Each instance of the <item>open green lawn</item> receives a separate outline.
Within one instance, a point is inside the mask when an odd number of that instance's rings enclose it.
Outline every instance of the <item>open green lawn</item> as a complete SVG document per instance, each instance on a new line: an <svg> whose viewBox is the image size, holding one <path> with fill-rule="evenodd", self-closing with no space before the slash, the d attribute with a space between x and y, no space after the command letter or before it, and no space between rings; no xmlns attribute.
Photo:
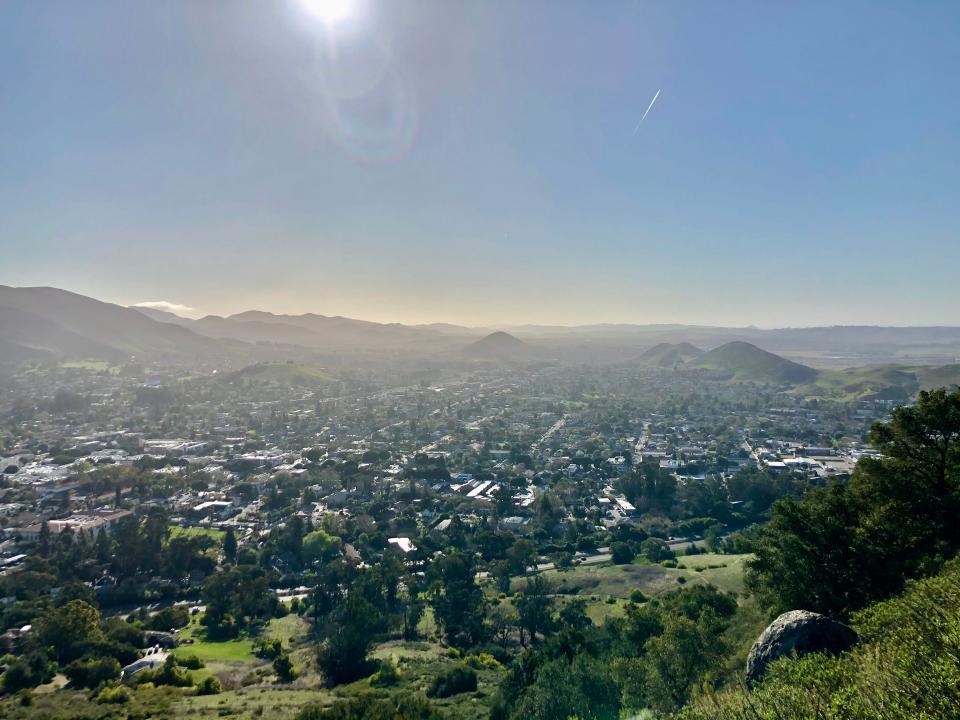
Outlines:
<svg viewBox="0 0 960 720"><path fill-rule="evenodd" d="M749 554L737 555L728 555L710 553L699 555L678 557L679 566L687 569L688 580L694 582L698 579L713 585L724 591L740 594L744 592L744 579L745 563L753 557Z"/></svg>
<svg viewBox="0 0 960 720"><path fill-rule="evenodd" d="M110 364L104 361L94 360L69 360L60 363L60 367L66 369L80 369L100 372L109 370L116 373L116 368L112 368Z"/></svg>
<svg viewBox="0 0 960 720"><path fill-rule="evenodd" d="M193 527L184 527L177 525L170 525L170 537L187 536L208 536L219 544L222 543L225 531L213 528Z"/></svg>
<svg viewBox="0 0 960 720"><path fill-rule="evenodd" d="M743 591L743 564L751 555L731 555L705 554L678 557L678 567L674 569L640 562L626 565L615 565L608 563L585 565L566 570L549 570L542 573L555 587L557 594L585 598L594 603L605 603L607 609L591 609L591 616L596 620L622 611L617 602L607 606L607 598L627 599L635 588L649 596L655 596L680 587L679 578L684 577L688 585L706 583L712 584L727 592L739 593ZM525 578L516 578L513 582L512 591L516 591L524 586Z"/></svg>

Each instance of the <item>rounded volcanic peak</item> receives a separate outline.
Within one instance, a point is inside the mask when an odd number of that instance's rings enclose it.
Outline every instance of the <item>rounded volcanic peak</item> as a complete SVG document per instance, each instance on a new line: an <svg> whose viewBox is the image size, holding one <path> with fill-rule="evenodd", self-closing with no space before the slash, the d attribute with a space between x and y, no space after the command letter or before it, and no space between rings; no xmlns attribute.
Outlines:
<svg viewBox="0 0 960 720"><path fill-rule="evenodd" d="M763 631L752 647L748 656L746 671L746 681L749 687L762 678L770 663L782 657L793 655L800 656L810 653L821 653L836 655L852 648L859 640L857 633L848 626L818 613L801 610L795 610L780 615Z"/></svg>
<svg viewBox="0 0 960 720"><path fill-rule="evenodd" d="M649 365L663 367L674 367L702 354L703 351L689 343L683 342L675 344L664 342L651 347L639 356L640 362Z"/></svg>
<svg viewBox="0 0 960 720"><path fill-rule="evenodd" d="M471 344L474 346L478 346L482 345L492 347L524 347L528 344L512 335L503 331L495 331Z"/></svg>
<svg viewBox="0 0 960 720"><path fill-rule="evenodd" d="M680 342L674 346L676 349L683 357L688 358L694 357L702 354L703 350L688 342Z"/></svg>
<svg viewBox="0 0 960 720"><path fill-rule="evenodd" d="M813 381L817 375L817 371L807 366L791 361L744 341L732 341L702 354L687 363L692 367L714 371L736 380L762 382L795 384Z"/></svg>
<svg viewBox="0 0 960 720"><path fill-rule="evenodd" d="M325 384L336 380L325 369L307 364L291 362L261 362L238 370L223 376L224 381L271 383L282 385L298 385Z"/></svg>
<svg viewBox="0 0 960 720"><path fill-rule="evenodd" d="M466 346L463 351L469 355L489 359L516 359L528 356L531 347L523 341L508 333L501 331L496 331Z"/></svg>

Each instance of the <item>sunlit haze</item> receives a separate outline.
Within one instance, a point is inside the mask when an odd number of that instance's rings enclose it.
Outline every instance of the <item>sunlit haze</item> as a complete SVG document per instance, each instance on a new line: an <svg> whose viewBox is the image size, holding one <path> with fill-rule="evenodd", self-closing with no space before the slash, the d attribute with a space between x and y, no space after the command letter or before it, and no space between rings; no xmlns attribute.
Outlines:
<svg viewBox="0 0 960 720"><path fill-rule="evenodd" d="M922 325L959 324L960 95L958 89L960 5L956 3L487 2L340 0L284 0L276 2L23 1L4 3L0 45L0 285L53 285L122 304L165 303L195 317L256 309L414 323L442 321L471 325L637 323L791 326L848 323Z"/></svg>

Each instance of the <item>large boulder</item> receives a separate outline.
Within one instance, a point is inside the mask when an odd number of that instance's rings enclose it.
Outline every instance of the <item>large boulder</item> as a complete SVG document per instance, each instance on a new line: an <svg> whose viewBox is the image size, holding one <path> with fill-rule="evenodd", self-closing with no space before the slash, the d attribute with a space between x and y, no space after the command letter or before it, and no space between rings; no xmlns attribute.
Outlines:
<svg viewBox="0 0 960 720"><path fill-rule="evenodd" d="M795 610L780 615L763 631L751 649L747 662L746 681L749 686L761 679L765 673L769 664L779 658L794 653L798 656L819 652L835 655L850 649L859 640L856 632L846 625L819 614L801 610Z"/></svg>

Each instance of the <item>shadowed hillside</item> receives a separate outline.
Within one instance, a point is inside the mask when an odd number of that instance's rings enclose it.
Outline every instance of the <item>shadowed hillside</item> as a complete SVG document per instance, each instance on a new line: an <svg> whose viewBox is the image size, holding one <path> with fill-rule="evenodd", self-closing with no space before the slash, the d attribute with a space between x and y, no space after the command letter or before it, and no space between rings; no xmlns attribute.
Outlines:
<svg viewBox="0 0 960 720"><path fill-rule="evenodd" d="M735 380L795 384L814 381L818 374L815 369L799 364L763 350L749 343L735 341L706 352L689 362L687 366L711 371Z"/></svg>
<svg viewBox="0 0 960 720"><path fill-rule="evenodd" d="M641 354L638 358L639 362L646 365L661 367L674 367L702 354L702 350L687 342L681 342L676 344L668 343L660 343Z"/></svg>

